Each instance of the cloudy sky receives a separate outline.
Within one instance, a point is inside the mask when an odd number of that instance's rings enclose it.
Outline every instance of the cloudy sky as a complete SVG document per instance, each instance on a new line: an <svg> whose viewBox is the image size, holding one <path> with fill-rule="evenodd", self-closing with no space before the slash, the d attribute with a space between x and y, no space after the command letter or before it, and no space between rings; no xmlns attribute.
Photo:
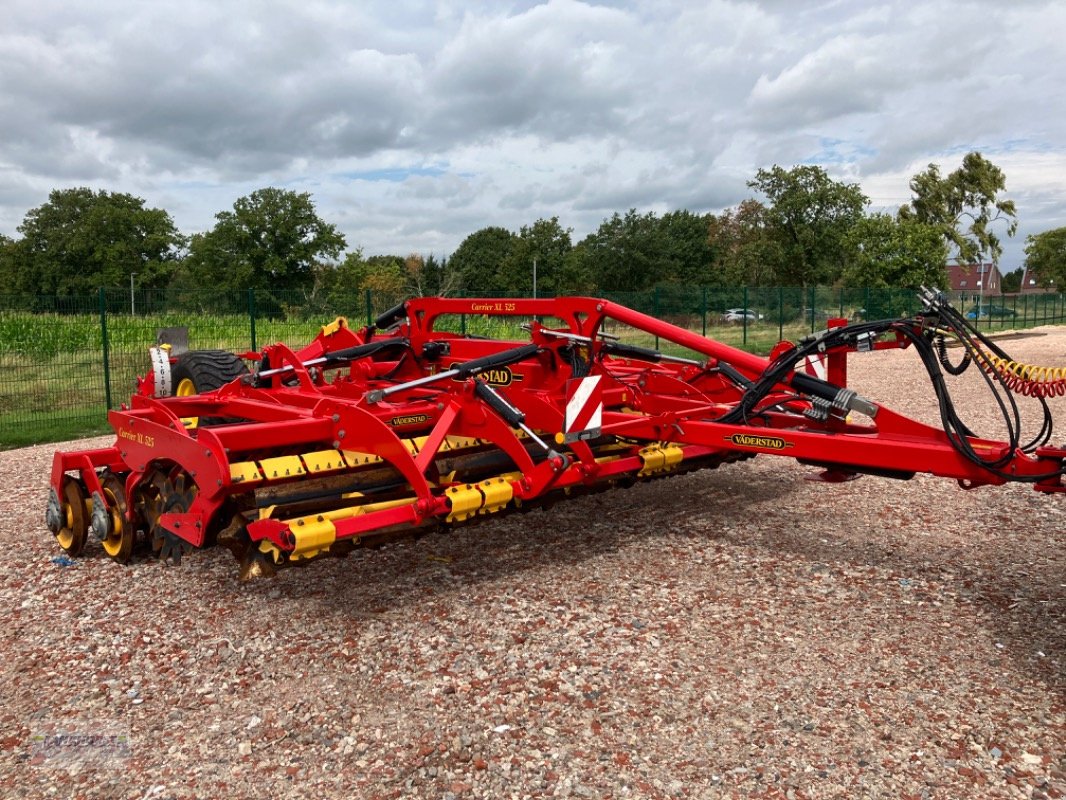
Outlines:
<svg viewBox="0 0 1066 800"><path fill-rule="evenodd" d="M367 253L450 253L468 233L492 224L516 230L542 217L558 216L577 241L615 211L718 211L753 195L746 185L759 167L820 164L835 178L860 183L875 210L892 210L909 199L908 178L933 161L949 172L974 148L1004 169L1022 226L1001 260L1006 270L1022 264L1024 236L1066 224L1066 3L1007 0L863 2L786 0L470 2L140 0L83 2L4 0L0 40L0 232L13 236L26 211L45 202L50 189L83 186L131 193L169 211L184 233L206 230L239 197L267 185L312 193L320 213Z"/></svg>

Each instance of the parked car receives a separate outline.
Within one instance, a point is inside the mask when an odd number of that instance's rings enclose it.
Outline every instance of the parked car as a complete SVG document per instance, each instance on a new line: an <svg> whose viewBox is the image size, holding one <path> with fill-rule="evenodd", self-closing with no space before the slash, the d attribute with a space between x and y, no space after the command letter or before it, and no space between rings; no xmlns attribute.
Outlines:
<svg viewBox="0 0 1066 800"><path fill-rule="evenodd" d="M745 322L750 323L764 319L763 314L757 312L751 309L737 308L726 309L719 319L720 322L730 324L737 324Z"/></svg>
<svg viewBox="0 0 1066 800"><path fill-rule="evenodd" d="M1016 311L1008 307L992 304L988 304L980 307L975 306L965 313L966 318L971 319L995 317L1011 317L1016 316Z"/></svg>

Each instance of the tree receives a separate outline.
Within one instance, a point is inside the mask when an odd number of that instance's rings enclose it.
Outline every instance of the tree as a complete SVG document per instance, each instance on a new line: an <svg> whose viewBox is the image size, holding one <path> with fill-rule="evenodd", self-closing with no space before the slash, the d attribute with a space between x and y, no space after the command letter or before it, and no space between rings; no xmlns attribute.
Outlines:
<svg viewBox="0 0 1066 800"><path fill-rule="evenodd" d="M844 284L850 286L890 288L916 288L923 285L937 287L947 287L946 261L947 257L947 245L938 227L911 219L896 219L892 215L880 213L866 217L855 224L850 231L847 248L853 255L842 276Z"/></svg>
<svg viewBox="0 0 1066 800"><path fill-rule="evenodd" d="M768 216L780 244L782 257L776 277L780 284L802 286L833 283L840 275L845 260L844 250L850 228L861 219L868 200L858 185L833 181L822 167L803 165L786 170L776 165L769 170L760 169L748 185L762 193L767 199Z"/></svg>
<svg viewBox="0 0 1066 800"><path fill-rule="evenodd" d="M390 255L375 255L366 259L366 267L361 288L382 294L392 295L398 297L404 294L407 281L406 260L400 256Z"/></svg>
<svg viewBox="0 0 1066 800"><path fill-rule="evenodd" d="M315 266L319 261L338 258L346 243L343 235L318 217L309 193L299 193L270 187L258 190L236 201L232 211L218 212L213 230L192 237L188 261L191 272L207 286L224 291L251 288L281 292L308 288L312 285Z"/></svg>
<svg viewBox="0 0 1066 800"><path fill-rule="evenodd" d="M707 283L716 287L765 286L774 284L784 257L782 245L769 211L765 205L754 199L747 199L734 209L728 209L720 215L709 216L707 240L712 257L712 266Z"/></svg>
<svg viewBox="0 0 1066 800"><path fill-rule="evenodd" d="M962 167L942 178L938 164L932 164L911 179L910 188L914 195L913 200L899 209L900 219L912 219L937 226L960 262L977 263L988 257L995 263L1003 252L1000 240L992 228L997 222L1004 222L1008 236L1013 236L1017 229L1016 209L1013 201L999 198L999 193L1005 190L1005 176L1001 169L977 152L970 152L963 158Z"/></svg>
<svg viewBox="0 0 1066 800"><path fill-rule="evenodd" d="M167 211L146 207L143 199L127 194L96 191L83 187L52 191L47 202L29 211L18 228L23 238L7 245L9 269L14 271L14 290L27 293L68 295L87 294L102 286L128 286L131 274L136 274L137 285L145 289L166 286L184 241Z"/></svg>
<svg viewBox="0 0 1066 800"><path fill-rule="evenodd" d="M452 254L449 263L450 270L456 277L459 291L467 295L493 296L504 293L506 288L500 268L510 257L517 238L514 234L502 227L487 227L468 235Z"/></svg>
<svg viewBox="0 0 1066 800"><path fill-rule="evenodd" d="M406 292L413 296L450 296L458 290L459 276L450 268L449 260L445 257L438 260L432 252L427 258L413 252L404 261L404 268L406 275Z"/></svg>
<svg viewBox="0 0 1066 800"><path fill-rule="evenodd" d="M1020 292L1023 275L1023 269L1019 267L1003 275L1001 285L1003 294L1015 294Z"/></svg>
<svg viewBox="0 0 1066 800"><path fill-rule="evenodd" d="M1026 256L1026 269L1035 277L1041 287L1047 288L1054 286L1063 287L1066 283L1066 227L1061 227L1027 237L1025 250Z"/></svg>
<svg viewBox="0 0 1066 800"><path fill-rule="evenodd" d="M602 222L597 231L587 236L581 243L581 268L599 288L608 291L641 291L669 278L669 269L658 218L654 213L640 214L631 208L623 217L617 213Z"/></svg>
<svg viewBox="0 0 1066 800"><path fill-rule="evenodd" d="M683 285L694 286L708 284L712 260L712 250L708 237L709 215L699 215L687 210L676 210L663 215L659 222L661 236L664 249L665 267L668 276L666 279Z"/></svg>
<svg viewBox="0 0 1066 800"><path fill-rule="evenodd" d="M507 256L501 264L497 273L497 282L508 296L552 295L558 290L560 277L566 266L568 256L572 248L571 229L563 229L556 216L548 220L540 219L529 226L522 226ZM536 284L534 287L534 267L536 271Z"/></svg>
<svg viewBox="0 0 1066 800"><path fill-rule="evenodd" d="M15 241L0 233L0 286L4 287L0 292L6 293L11 291L16 286L17 276L17 270L15 266Z"/></svg>

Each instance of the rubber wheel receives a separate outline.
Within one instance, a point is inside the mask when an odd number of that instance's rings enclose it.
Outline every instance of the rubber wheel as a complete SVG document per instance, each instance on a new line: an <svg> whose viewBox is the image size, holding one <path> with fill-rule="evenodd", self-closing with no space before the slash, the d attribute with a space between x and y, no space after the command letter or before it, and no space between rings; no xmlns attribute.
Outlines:
<svg viewBox="0 0 1066 800"><path fill-rule="evenodd" d="M172 369L172 383L175 396L186 397L216 390L249 372L245 362L231 352L222 350L201 350L188 352L180 356ZM191 418L185 422L188 426L220 424L232 421L226 418L206 417L202 419Z"/></svg>
<svg viewBox="0 0 1066 800"><path fill-rule="evenodd" d="M180 356L172 371L172 381L176 396L189 396L215 390L249 372L245 362L229 351L217 350L189 351Z"/></svg>

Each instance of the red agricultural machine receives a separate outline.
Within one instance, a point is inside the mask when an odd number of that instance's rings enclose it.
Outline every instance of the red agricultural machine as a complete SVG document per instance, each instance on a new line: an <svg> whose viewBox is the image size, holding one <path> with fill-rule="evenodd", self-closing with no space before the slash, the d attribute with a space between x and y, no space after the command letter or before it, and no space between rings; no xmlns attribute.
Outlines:
<svg viewBox="0 0 1066 800"><path fill-rule="evenodd" d="M153 371L142 378L129 406L109 413L117 441L108 448L55 454L45 521L67 554L78 555L92 533L110 557L126 563L141 541L174 563L193 549L219 545L233 550L245 578L424 530L458 525L591 492L772 453L819 467L823 481L842 480L864 473L905 480L919 471L955 479L966 488L1022 480L1045 492L1062 492L1066 450L1048 445L1052 426L1044 396L1064 391L1065 381L1014 362L934 291L922 290L923 312L911 318L853 323L838 320L796 345L784 342L763 359L605 300L579 297L517 300L419 298L403 303L357 331L339 317L299 352L279 343L248 354L195 350L173 358L165 348L153 348ZM847 355L852 352L913 346L929 373L940 404L941 429L911 420L847 389ZM1005 413L1006 441L978 438L958 417L943 377L974 365L981 372ZM1016 392L1037 397L1044 410L1044 423L1034 440L1022 443ZM450 331L457 319L501 320L502 338ZM948 343L961 345L961 356L949 357ZM825 371L804 368L817 359Z"/></svg>

